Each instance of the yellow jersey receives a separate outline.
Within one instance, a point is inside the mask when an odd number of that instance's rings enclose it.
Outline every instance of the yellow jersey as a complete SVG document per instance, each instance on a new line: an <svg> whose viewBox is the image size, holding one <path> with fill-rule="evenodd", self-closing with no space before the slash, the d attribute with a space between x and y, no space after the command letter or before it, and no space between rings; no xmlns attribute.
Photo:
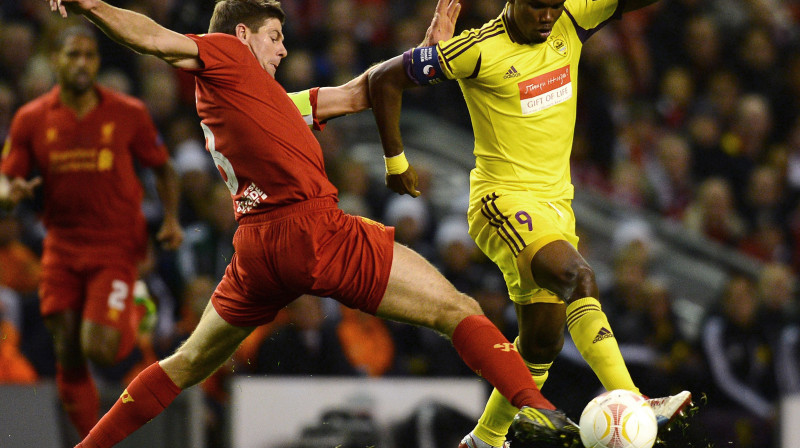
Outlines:
<svg viewBox="0 0 800 448"><path fill-rule="evenodd" d="M621 16L618 0L566 0L564 12L556 22L547 40L543 43L523 44L515 42L509 33L505 9L500 16L477 29L472 29L438 44L439 60L444 76L458 81L469 109L475 140L474 153L477 163L470 175L470 191L473 200L494 192L529 191L542 200L572 199L573 193L569 166L576 116L577 70L583 42L611 19Z"/></svg>

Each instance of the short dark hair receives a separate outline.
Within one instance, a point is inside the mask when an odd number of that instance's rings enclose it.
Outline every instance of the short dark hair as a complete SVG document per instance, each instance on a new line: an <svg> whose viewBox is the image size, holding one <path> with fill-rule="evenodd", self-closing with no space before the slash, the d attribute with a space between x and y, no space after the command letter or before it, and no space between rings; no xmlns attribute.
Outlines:
<svg viewBox="0 0 800 448"><path fill-rule="evenodd" d="M277 19L283 24L285 20L285 14L277 0L217 0L209 25L208 33L223 33L234 35L236 26L240 23L255 31L262 26L266 20L273 18Z"/></svg>
<svg viewBox="0 0 800 448"><path fill-rule="evenodd" d="M78 36L87 38L97 42L97 36L93 29L87 26L75 25L66 28L60 32L55 40L52 51L57 53L61 51L66 43L70 38Z"/></svg>

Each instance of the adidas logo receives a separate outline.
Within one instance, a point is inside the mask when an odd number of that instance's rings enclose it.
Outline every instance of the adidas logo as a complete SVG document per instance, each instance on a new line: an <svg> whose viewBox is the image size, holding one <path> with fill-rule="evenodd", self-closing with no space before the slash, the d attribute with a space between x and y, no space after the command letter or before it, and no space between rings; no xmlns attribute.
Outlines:
<svg viewBox="0 0 800 448"><path fill-rule="evenodd" d="M614 337L613 333L605 327L601 327L597 334L593 340L593 343L596 343L605 339Z"/></svg>
<svg viewBox="0 0 800 448"><path fill-rule="evenodd" d="M522 76L520 74L520 73L516 70L514 66L512 65L503 77L505 79Z"/></svg>

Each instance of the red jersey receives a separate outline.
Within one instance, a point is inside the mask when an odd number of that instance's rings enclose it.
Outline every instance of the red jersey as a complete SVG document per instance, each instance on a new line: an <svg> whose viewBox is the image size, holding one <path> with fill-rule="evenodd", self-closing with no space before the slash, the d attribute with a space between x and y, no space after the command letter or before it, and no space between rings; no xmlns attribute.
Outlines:
<svg viewBox="0 0 800 448"><path fill-rule="evenodd" d="M252 215L313 198L330 197L336 199L337 191L327 178L320 146L298 109L280 84L262 68L248 47L231 35L215 33L201 36L187 35L197 43L203 69L186 70L196 76L196 105L206 139L206 146L232 195L237 220L244 215Z"/></svg>
<svg viewBox="0 0 800 448"><path fill-rule="evenodd" d="M96 87L100 100L98 105L83 117L78 118L73 110L61 103L59 97L60 87L56 88L20 108L12 122L9 135L3 149L0 170L9 177L27 177L36 169L43 178L44 207L43 220L51 242L95 246L102 246L112 243L141 250L129 243L143 244L146 230L141 205L143 190L134 168L134 158L145 167L161 166L168 161L168 154L143 103L137 99L100 87Z"/></svg>

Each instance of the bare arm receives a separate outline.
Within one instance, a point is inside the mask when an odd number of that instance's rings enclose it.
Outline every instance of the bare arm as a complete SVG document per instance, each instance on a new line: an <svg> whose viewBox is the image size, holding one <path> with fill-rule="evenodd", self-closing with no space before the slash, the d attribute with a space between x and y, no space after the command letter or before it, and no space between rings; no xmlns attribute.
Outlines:
<svg viewBox="0 0 800 448"><path fill-rule="evenodd" d="M53 11L57 10L66 18L68 11L83 15L113 40L141 54L153 55L176 67L189 69L202 67L196 43L188 37L165 28L146 16L132 11L114 7L99 0L48 0Z"/></svg>
<svg viewBox="0 0 800 448"><path fill-rule="evenodd" d="M157 187L163 210L163 221L156 238L160 242L164 248L173 250L178 248L182 242L183 238L183 232L178 219L179 190L179 183L178 176L170 160L163 165L153 169L156 176Z"/></svg>
<svg viewBox="0 0 800 448"><path fill-rule="evenodd" d="M624 12L629 12L637 10L645 7L657 2L659 0L628 0L625 5Z"/></svg>
<svg viewBox="0 0 800 448"><path fill-rule="evenodd" d="M400 155L403 151L403 145L400 130L400 121L403 90L416 86L408 77L403 66L403 56L400 55L377 66L369 74L369 94L374 116L377 124L385 156L387 158ZM409 166L408 170L404 173L386 176L387 187L399 194L408 194L414 197L419 196L420 192L416 189L417 183L417 177L413 167Z"/></svg>
<svg viewBox="0 0 800 448"><path fill-rule="evenodd" d="M367 87L368 70L345 84L337 87L323 87L319 89L317 100L316 118L322 122L343 115L359 112L370 108L370 104Z"/></svg>

